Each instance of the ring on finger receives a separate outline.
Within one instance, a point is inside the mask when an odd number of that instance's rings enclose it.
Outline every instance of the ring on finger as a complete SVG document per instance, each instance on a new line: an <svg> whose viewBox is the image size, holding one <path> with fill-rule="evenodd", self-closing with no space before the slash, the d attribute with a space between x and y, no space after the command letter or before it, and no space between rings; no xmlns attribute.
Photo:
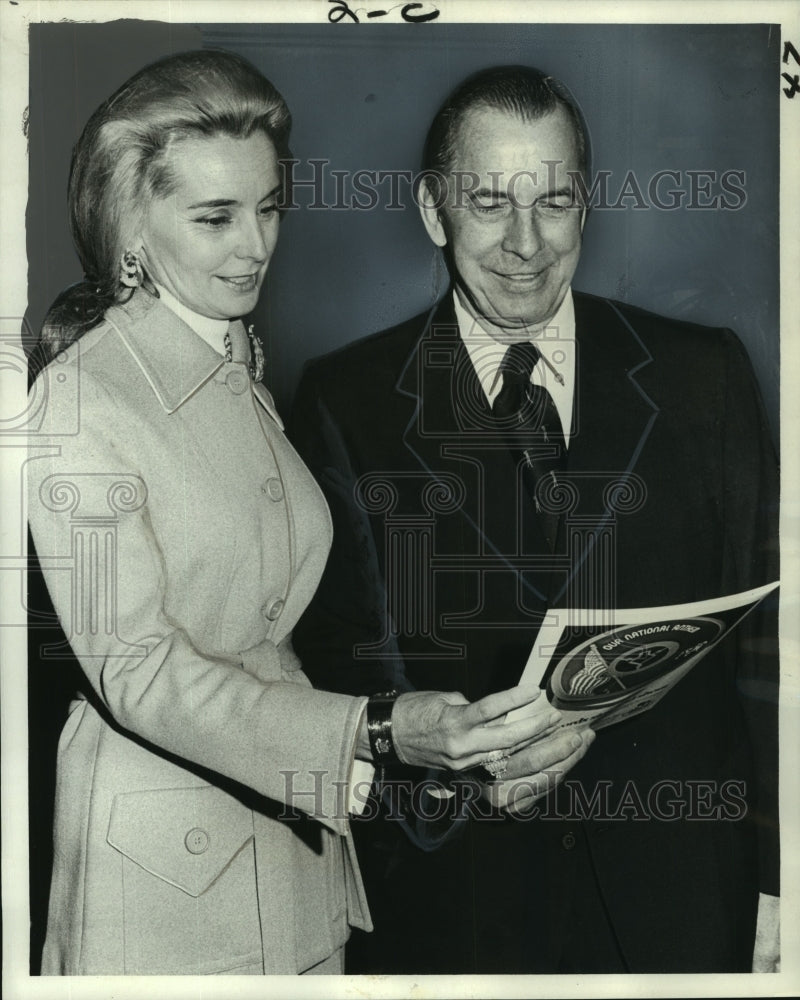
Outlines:
<svg viewBox="0 0 800 1000"><path fill-rule="evenodd" d="M502 778L508 767L509 754L501 750L495 750L480 762L479 766L488 773L488 780L498 780Z"/></svg>

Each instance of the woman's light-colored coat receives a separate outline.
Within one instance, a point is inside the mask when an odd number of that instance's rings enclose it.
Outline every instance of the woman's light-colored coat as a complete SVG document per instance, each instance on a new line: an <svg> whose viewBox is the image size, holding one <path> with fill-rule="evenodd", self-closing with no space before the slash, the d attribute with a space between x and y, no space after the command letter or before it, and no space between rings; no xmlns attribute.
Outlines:
<svg viewBox="0 0 800 1000"><path fill-rule="evenodd" d="M347 787L363 700L312 690L291 647L291 631L314 591L330 548L330 516L316 484L284 436L268 392L252 384L244 364L228 363L158 300L141 290L47 367L31 392L39 427L29 458L29 516L39 557L60 620L90 684L72 705L59 745L55 827L55 854L43 974L212 973L297 973L328 957L347 940L348 926L371 927L347 823Z"/></svg>

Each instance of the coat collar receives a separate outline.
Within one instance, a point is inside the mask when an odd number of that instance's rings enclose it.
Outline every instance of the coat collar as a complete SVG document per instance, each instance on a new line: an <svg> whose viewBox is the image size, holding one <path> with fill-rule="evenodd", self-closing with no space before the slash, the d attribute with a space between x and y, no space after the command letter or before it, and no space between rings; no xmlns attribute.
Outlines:
<svg viewBox="0 0 800 1000"><path fill-rule="evenodd" d="M124 304L111 307L104 318L118 333L123 343L141 369L144 376L161 405L167 413L173 413L207 382L225 363L224 359L171 310L165 306L154 296L140 289Z"/></svg>
<svg viewBox="0 0 800 1000"><path fill-rule="evenodd" d="M216 351L169 308L148 292L140 289L125 304L111 307L104 318L118 333L122 342L135 360L160 404L168 414L174 413L218 372L226 362ZM262 384L254 384L253 389L254 395L262 407L283 431L283 424L268 390Z"/></svg>

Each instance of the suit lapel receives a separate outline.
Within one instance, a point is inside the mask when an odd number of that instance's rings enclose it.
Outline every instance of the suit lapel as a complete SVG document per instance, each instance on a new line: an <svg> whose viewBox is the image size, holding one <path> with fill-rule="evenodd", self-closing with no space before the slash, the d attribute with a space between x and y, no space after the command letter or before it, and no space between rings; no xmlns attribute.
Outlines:
<svg viewBox="0 0 800 1000"><path fill-rule="evenodd" d="M475 538L475 550L464 554L485 556L508 568L513 568L513 560L526 555L542 555L548 552L541 530L528 511L529 499L523 489L514 460L503 436L497 432L486 397L459 333L450 294L430 314L419 339L408 358L395 389L411 405L403 437L404 446L421 469L446 485L451 475L463 482L465 495L459 511L470 527L467 536L450 522L438 521L436 527L452 529L439 532L436 540L446 546L450 537L454 555L467 538ZM532 591L537 604L545 598L544 576L540 573L522 579L522 586ZM530 522L526 531L522 530L523 522Z"/></svg>
<svg viewBox="0 0 800 1000"><path fill-rule="evenodd" d="M566 476L576 496L574 505L563 520L559 546L575 542L574 529L581 533L581 542L574 546L570 555L571 570L568 579L551 591L551 603L562 603L565 596L573 595L568 603L588 604L595 588L578 580L593 574L592 561L602 557L597 550L600 536L616 531L616 524L646 496L646 485L635 475L638 462L658 415L658 406L638 384L637 374L653 360L635 330L615 305L609 301L575 293L577 360L572 435L568 452L568 470ZM612 594L595 594L594 604L613 599Z"/></svg>
<svg viewBox="0 0 800 1000"><path fill-rule="evenodd" d="M637 374L653 360L633 328L612 303L575 294L575 301L578 359L576 377L577 382L573 407L573 433L569 450L569 468L574 471L599 471L623 474L634 470L657 415L658 406L638 385Z"/></svg>
<svg viewBox="0 0 800 1000"><path fill-rule="evenodd" d="M520 585L537 602L561 603L587 591L582 579L600 571L591 561L602 556L597 541L625 516L626 500L641 489L634 472L658 413L657 404L638 386L637 373L653 360L631 325L612 302L575 293L577 360L572 432L565 476L576 499L563 516L552 561L528 497L521 488L511 454L493 429L488 404L459 333L450 295L431 310L396 384L396 391L408 404L403 443L414 464L448 490L456 477L464 483L466 495L458 512L469 524L469 535L453 528L453 519L437 520L437 550L458 552L467 537L475 537L478 550L464 555L484 555L509 568L526 556L535 570L521 574ZM516 505L509 506L509 496L516 495Z"/></svg>

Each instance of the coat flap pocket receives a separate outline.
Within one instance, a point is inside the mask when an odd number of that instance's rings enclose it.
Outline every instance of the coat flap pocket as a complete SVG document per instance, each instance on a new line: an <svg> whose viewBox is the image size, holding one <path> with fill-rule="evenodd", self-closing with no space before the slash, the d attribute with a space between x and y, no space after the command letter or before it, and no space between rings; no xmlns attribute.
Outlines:
<svg viewBox="0 0 800 1000"><path fill-rule="evenodd" d="M207 890L225 869L243 846L254 835L251 812L230 795L212 786L143 791L117 794L113 802L107 838L109 844L145 870L195 897Z"/></svg>

